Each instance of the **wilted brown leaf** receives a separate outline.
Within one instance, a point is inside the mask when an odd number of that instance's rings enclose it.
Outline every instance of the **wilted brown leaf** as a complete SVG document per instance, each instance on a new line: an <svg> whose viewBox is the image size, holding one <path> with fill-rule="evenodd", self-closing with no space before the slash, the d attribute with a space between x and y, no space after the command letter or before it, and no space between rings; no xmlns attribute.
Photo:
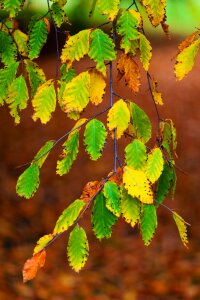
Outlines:
<svg viewBox="0 0 200 300"><path fill-rule="evenodd" d="M24 283L28 281L33 279L36 275L39 269L43 267L45 263L46 256L46 252L47 251L43 250L42 251L34 255L29 259L25 262L23 269L23 279Z"/></svg>

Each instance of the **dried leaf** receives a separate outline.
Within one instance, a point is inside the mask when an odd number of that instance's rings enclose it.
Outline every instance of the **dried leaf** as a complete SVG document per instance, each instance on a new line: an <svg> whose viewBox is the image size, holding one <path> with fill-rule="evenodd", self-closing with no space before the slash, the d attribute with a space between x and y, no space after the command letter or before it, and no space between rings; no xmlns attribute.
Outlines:
<svg viewBox="0 0 200 300"><path fill-rule="evenodd" d="M45 263L46 256L46 252L47 251L43 250L42 251L34 255L29 259L25 262L23 269L23 281L24 283L35 278L36 275L39 269L43 267Z"/></svg>

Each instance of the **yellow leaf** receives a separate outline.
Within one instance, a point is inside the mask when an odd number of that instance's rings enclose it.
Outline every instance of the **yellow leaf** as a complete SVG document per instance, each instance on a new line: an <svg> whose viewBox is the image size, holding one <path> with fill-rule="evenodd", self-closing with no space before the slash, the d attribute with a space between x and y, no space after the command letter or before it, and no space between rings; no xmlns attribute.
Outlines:
<svg viewBox="0 0 200 300"><path fill-rule="evenodd" d="M196 56L199 49L200 42L200 38L195 41L189 46L183 49L183 51L178 54L176 60L177 60L175 65L174 70L176 77L178 80L182 80L191 70L193 68Z"/></svg>
<svg viewBox="0 0 200 300"><path fill-rule="evenodd" d="M125 54L121 54L119 57L117 62L118 76L119 80L123 75L125 78L126 83L130 89L135 93L136 93L139 91L140 81L140 73L139 68L137 64L132 57L129 56Z"/></svg>
<svg viewBox="0 0 200 300"><path fill-rule="evenodd" d="M115 129L116 127L116 138L119 139L128 127L130 120L130 112L127 105L124 100L120 99L113 105L108 114L108 118L107 122L109 130L111 131Z"/></svg>
<svg viewBox="0 0 200 300"><path fill-rule="evenodd" d="M119 6L120 0L97 0L97 5L101 14L103 14L107 15L109 20L112 21L113 21L117 14L119 10Z"/></svg>
<svg viewBox="0 0 200 300"><path fill-rule="evenodd" d="M90 100L93 104L97 105L101 103L103 99L103 96L105 92L106 83L104 79L104 78L101 73L95 70L92 70L89 72L90 76Z"/></svg>
<svg viewBox="0 0 200 300"><path fill-rule="evenodd" d="M41 251L42 250L52 241L55 236L52 234L48 234L43 236L37 241L37 244L34 249L33 251L33 255L34 255Z"/></svg>
<svg viewBox="0 0 200 300"><path fill-rule="evenodd" d="M64 63L67 63L67 68L68 70L71 66L74 60L75 60L79 61L82 57L88 53L89 49L89 39L91 30L89 29L85 29L87 30L83 30L72 36L68 39L62 51L61 57L61 61Z"/></svg>
<svg viewBox="0 0 200 300"><path fill-rule="evenodd" d="M143 203L149 204L153 203L153 194L150 183L146 175L143 171L139 170L136 170L131 167L126 166L124 167L123 182L124 184L126 189L131 196L137 198Z"/></svg>
<svg viewBox="0 0 200 300"><path fill-rule="evenodd" d="M32 117L35 122L37 119L41 119L41 123L45 124L49 121L51 117L51 113L55 111L56 105L56 94L55 92L53 80L51 79L46 82L40 86L39 87L32 101L32 104L34 109L34 113Z"/></svg>
<svg viewBox="0 0 200 300"><path fill-rule="evenodd" d="M175 212L173 212L173 217L178 229L181 240L182 241L184 246L187 247L188 241L187 232L187 228L186 224L189 225L189 224L185 222L185 221L180 215Z"/></svg>
<svg viewBox="0 0 200 300"><path fill-rule="evenodd" d="M150 154L148 156L146 170L147 177L153 184L156 180L157 181L161 174L163 169L164 162L161 150L158 148L154 148Z"/></svg>
<svg viewBox="0 0 200 300"><path fill-rule="evenodd" d="M140 34L140 59L142 63L145 70L146 71L148 71L150 62L152 55L152 48L150 43L145 36L146 35Z"/></svg>
<svg viewBox="0 0 200 300"><path fill-rule="evenodd" d="M166 16L165 17L166 9L166 0L141 0L142 4L145 6L146 10L146 11L151 22L154 27L158 26L161 22L165 20Z"/></svg>
<svg viewBox="0 0 200 300"><path fill-rule="evenodd" d="M28 39L28 35L27 35L20 30L18 29L14 31L13 36L16 43L18 47L18 51L24 56L27 56L28 51L27 44Z"/></svg>
<svg viewBox="0 0 200 300"><path fill-rule="evenodd" d="M37 253L34 255L29 259L25 262L23 269L23 281L24 283L34 278L36 275L39 269L43 267L45 263L46 255L46 251L44 250L40 251L42 252Z"/></svg>
<svg viewBox="0 0 200 300"><path fill-rule="evenodd" d="M158 85L157 81L153 80L152 81L152 92L154 100L157 105L162 105L164 104L163 102L162 95L159 91L158 93L157 86Z"/></svg>
<svg viewBox="0 0 200 300"><path fill-rule="evenodd" d="M83 111L83 110L87 105L89 101L89 93L90 77L88 72L82 72L77 76L73 78L70 82L66 84L62 97L60 100L60 104L63 111L67 113L79 113Z"/></svg>

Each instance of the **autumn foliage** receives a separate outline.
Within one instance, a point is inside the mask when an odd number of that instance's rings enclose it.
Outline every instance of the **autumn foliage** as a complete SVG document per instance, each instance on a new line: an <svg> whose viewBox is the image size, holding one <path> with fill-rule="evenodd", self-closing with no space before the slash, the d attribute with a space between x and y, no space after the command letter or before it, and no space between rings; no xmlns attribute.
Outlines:
<svg viewBox="0 0 200 300"><path fill-rule="evenodd" d="M52 233L47 234L39 239L31 257L24 265L23 276L25 282L34 278L38 270L44 266L46 254L45 249L61 235L70 230L67 252L69 264L77 273L85 265L89 252L89 245L85 230L79 224L83 216L91 210L91 221L94 234L99 240L111 237L112 228L120 216L133 227L138 225L145 245L149 245L157 229L157 210L160 206L167 207L163 203L168 195L173 198L176 187L176 131L173 121L160 116L159 106L164 104L157 82L149 72L149 68L152 55L152 46L143 29L144 17L140 12L141 5L145 9L152 26L162 26L165 34L169 36L168 26L166 22L166 0L149 0L133 1L132 5L126 9L120 8L120 0L102 0L92 1L90 15L96 10L107 17L107 21L110 25L110 32L106 33L102 24L95 28L84 29L71 36L68 36L59 54L59 28L66 23L65 5L68 1L62 0L47 1L47 15L31 19L26 32L22 32L15 21L19 12L23 7L23 1L17 0L12 1L4 0L0 4L7 14L7 18L1 20L0 41L0 57L2 65L0 72L0 105L7 105L16 124L20 123L20 111L25 109L31 100L33 111L32 121L40 121L43 125L50 121L57 105L76 124L57 140L48 140L35 155L32 161L18 179L16 189L18 195L27 199L33 197L39 187L40 179L40 170L51 151L63 140L62 152L57 161L56 173L61 177L69 172L79 152L80 131L83 130L83 144L90 159L96 161L102 156L107 139L112 139L114 148L113 167L103 179L86 183L80 198L72 202L59 216ZM145 72L149 89L157 115L157 131L155 136L152 135L152 124L146 112L132 99L126 99L121 95L116 94L112 79L114 67L118 73L118 80L123 80L136 97L141 85L141 71ZM187 37L179 46L174 70L177 80L184 78L193 67L200 43L199 30ZM56 33L56 46L58 51L56 77L47 80L44 72L36 61L51 29ZM187 246L187 224L179 214L168 207L176 224L183 244ZM92 62L92 66L77 74L73 63L79 61L87 55ZM81 116L90 102L99 108L99 112L86 118ZM118 139L126 137L124 148L124 161L119 157L117 147ZM101 103L109 97L109 105L102 110ZM105 114L107 119L105 123L99 120L99 116ZM109 86L109 94L104 93L107 85Z"/></svg>

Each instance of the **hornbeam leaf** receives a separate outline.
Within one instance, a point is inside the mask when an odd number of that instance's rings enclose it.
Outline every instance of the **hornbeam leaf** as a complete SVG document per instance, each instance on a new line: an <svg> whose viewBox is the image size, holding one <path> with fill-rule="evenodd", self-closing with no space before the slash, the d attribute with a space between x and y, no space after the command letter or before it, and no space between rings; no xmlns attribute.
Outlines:
<svg viewBox="0 0 200 300"><path fill-rule="evenodd" d="M118 217L120 216L121 212L120 194L120 191L116 183L111 181L107 181L104 186L103 191L103 193L106 199L106 206L112 213Z"/></svg>
<svg viewBox="0 0 200 300"><path fill-rule="evenodd" d="M33 99L32 100L32 104L34 109L34 113L32 117L35 122L38 118L42 122L40 123L45 124L50 120L52 112L54 112L56 107L56 95L53 80L51 79L39 86L35 95Z"/></svg>
<svg viewBox="0 0 200 300"><path fill-rule="evenodd" d="M148 156L147 163L146 171L147 177L152 183L153 183L158 180L163 170L164 161L162 153L160 149L158 148L154 148Z"/></svg>
<svg viewBox="0 0 200 300"><path fill-rule="evenodd" d="M64 149L63 150L63 155L62 153L63 158L62 159L57 161L57 166L56 173L60 175L61 176L68 173L71 168L73 163L77 156L79 148L79 132L76 132L69 136L67 140L63 145Z"/></svg>
<svg viewBox="0 0 200 300"><path fill-rule="evenodd" d="M23 75L20 75L20 76L13 80L13 81L9 86L7 92L6 99L6 103L10 104L9 105L10 111L11 116L14 117L15 121L16 124L20 123L20 119L19 112L27 107L27 103L29 98L28 93L28 91L25 79L24 79Z"/></svg>
<svg viewBox="0 0 200 300"><path fill-rule="evenodd" d="M41 168L49 154L54 144L54 142L52 139L51 141L47 141L44 145L38 152L35 156L33 160L38 167Z"/></svg>
<svg viewBox="0 0 200 300"><path fill-rule="evenodd" d="M106 75L106 67L104 63L105 60L111 61L115 59L116 57L116 53L114 49L114 44L109 36L100 29L95 29L91 34L90 36L91 40L89 54L90 58L94 60L97 64L96 66L97 70L103 74L105 77Z"/></svg>
<svg viewBox="0 0 200 300"><path fill-rule="evenodd" d="M135 139L132 143L128 144L126 148L125 149L125 154L126 164L131 167L132 167L137 170L142 170L146 164L147 156L146 152L146 148L144 144L139 140Z"/></svg>
<svg viewBox="0 0 200 300"><path fill-rule="evenodd" d="M198 30L196 31L187 37L178 47L178 48L180 52L182 51L192 43L200 33L200 30Z"/></svg>
<svg viewBox="0 0 200 300"><path fill-rule="evenodd" d="M84 57L84 55L88 54L89 48L89 42L90 34L91 30L89 29L85 29L87 30L83 30L72 36L68 39L62 51L61 58L61 60L63 63L67 63L67 68L71 67L72 64L74 60L80 61L79 60Z"/></svg>
<svg viewBox="0 0 200 300"><path fill-rule="evenodd" d="M135 93L136 93L139 91L140 83L140 73L139 68L137 64L132 57L125 54L121 54L118 59L117 63L118 75L119 79L124 76L125 77L125 81L129 88Z"/></svg>
<svg viewBox="0 0 200 300"><path fill-rule="evenodd" d="M87 152L90 156L92 160L96 160L102 155L102 151L106 140L107 132L105 127L103 123L100 121L96 119L94 119L87 123L84 134L84 143L86 146L86 150Z"/></svg>
<svg viewBox="0 0 200 300"><path fill-rule="evenodd" d="M110 237L112 233L112 227L116 222L117 221L117 217L111 212L107 209L106 204L106 200L102 192L100 192L95 199L93 208L92 213L92 219L93 229L95 234L98 239L106 238L110 238Z"/></svg>
<svg viewBox="0 0 200 300"><path fill-rule="evenodd" d="M4 0L3 3L4 5L4 9L9 12L9 16L12 18L18 13L24 2L24 0Z"/></svg>
<svg viewBox="0 0 200 300"><path fill-rule="evenodd" d="M11 84L14 79L16 75L19 64L19 62L15 62L8 65L8 66L0 70L0 87L1 85L0 92L0 105L3 105L5 100L8 86Z"/></svg>
<svg viewBox="0 0 200 300"><path fill-rule="evenodd" d="M47 234L49 235L45 235L40 238L37 242L37 244L34 249L33 251L33 255L34 255L41 251L42 250L53 240L54 236L53 234Z"/></svg>
<svg viewBox="0 0 200 300"><path fill-rule="evenodd" d="M16 46L13 42L12 38L11 37L7 32L1 31L0 32L0 60L1 60L3 64L8 65L15 62L16 61L17 51Z"/></svg>
<svg viewBox="0 0 200 300"><path fill-rule="evenodd" d="M47 19L42 19L35 21L33 25L32 23L31 29L29 35L29 58L32 59L36 58L38 57L43 46L46 42L48 33L48 28Z"/></svg>
<svg viewBox="0 0 200 300"><path fill-rule="evenodd" d="M125 54L131 52L131 47L132 49L131 43L134 39L135 40L139 38L138 26L139 28L141 24L141 14L134 10L123 10L120 16L117 20L117 33L123 36L122 40L120 44L121 48L123 48L125 50Z"/></svg>
<svg viewBox="0 0 200 300"><path fill-rule="evenodd" d="M51 9L54 21L55 21L57 27L60 28L63 23L67 21L67 17L65 13L64 8L62 4L58 4L60 3L58 2L51 4Z"/></svg>
<svg viewBox="0 0 200 300"><path fill-rule="evenodd" d="M134 103L130 103L130 108L132 119L134 132L138 139L145 143L148 142L151 137L151 132L152 130L151 123L148 117L144 111L138 106Z"/></svg>
<svg viewBox="0 0 200 300"><path fill-rule="evenodd" d="M121 210L122 216L128 224L129 222L131 226L134 227L136 223L140 220L141 202L136 198L129 195L124 187L122 187L121 192Z"/></svg>
<svg viewBox="0 0 200 300"><path fill-rule="evenodd" d="M23 281L24 283L28 281L33 279L36 275L39 269L43 267L45 263L46 256L46 252L45 249L40 252L39 252L34 255L29 259L25 262L23 269Z"/></svg>
<svg viewBox="0 0 200 300"><path fill-rule="evenodd" d="M148 71L150 62L152 55L152 48L150 43L145 36L146 35L144 35L140 33L140 59L142 63L145 70L146 71Z"/></svg>
<svg viewBox="0 0 200 300"><path fill-rule="evenodd" d="M28 39L28 35L27 35L20 30L18 29L14 31L13 36L16 43L18 47L18 51L19 51L21 55L26 56L27 56L28 50L27 45Z"/></svg>
<svg viewBox="0 0 200 300"><path fill-rule="evenodd" d="M77 219L80 213L85 205L85 203L83 200L77 199L72 203L64 210L60 216L57 221L54 229L53 234L57 234L61 233L65 231L71 226L72 226Z"/></svg>
<svg viewBox="0 0 200 300"><path fill-rule="evenodd" d="M78 75L78 76L74 77L71 81L66 84L62 97L60 100L60 104L63 111L67 113L71 113L72 112L78 113L82 112L89 102L89 95L90 77L88 72L83 72Z"/></svg>
<svg viewBox="0 0 200 300"><path fill-rule="evenodd" d="M128 126L130 119L130 112L125 101L121 99L114 103L114 104L108 113L107 125L110 131L116 129L116 138L118 139L122 136L124 132L128 127Z"/></svg>
<svg viewBox="0 0 200 300"><path fill-rule="evenodd" d="M16 187L16 191L19 196L24 197L27 199L31 198L34 195L38 188L39 184L39 169L37 165L33 163L19 176Z"/></svg>
<svg viewBox="0 0 200 300"><path fill-rule="evenodd" d="M40 68L39 67L37 63L33 62L30 60L26 59L25 61L26 67L27 73L28 71L28 76L31 89L32 95L35 95L36 91L37 91L38 87L46 81L46 78L43 70Z"/></svg>
<svg viewBox="0 0 200 300"><path fill-rule="evenodd" d="M200 43L200 38L199 38L190 45L182 50L182 52L181 52L177 55L176 62L174 69L175 74L177 79L180 80L181 80L190 72L194 65L196 56L199 49Z"/></svg>
<svg viewBox="0 0 200 300"><path fill-rule="evenodd" d="M103 75L95 70L92 70L89 72L90 76L90 100L93 104L98 105L102 102L103 98L103 96L105 92L106 83L104 78Z"/></svg>
<svg viewBox="0 0 200 300"><path fill-rule="evenodd" d="M97 5L101 14L106 15L107 15L109 20L112 21L113 21L117 14L119 10L119 8L120 0L97 0Z"/></svg>
<svg viewBox="0 0 200 300"><path fill-rule="evenodd" d="M143 171L133 169L132 167L126 166L124 167L123 182L125 187L129 194L133 197L134 197L138 198L141 202L146 203L148 204L153 203L153 194L151 186L149 181L146 175Z"/></svg>
<svg viewBox="0 0 200 300"><path fill-rule="evenodd" d="M82 228L78 226L76 226L71 232L69 238L67 250L69 264L74 271L75 269L75 272L79 272L82 269L86 262L88 257L89 251L89 246L85 230Z"/></svg>
<svg viewBox="0 0 200 300"><path fill-rule="evenodd" d="M187 248L188 241L187 232L187 228L186 224L187 224L181 216L175 212L173 212L173 217L178 229L181 240L184 246Z"/></svg>
<svg viewBox="0 0 200 300"><path fill-rule="evenodd" d="M161 105L165 104L163 103L162 94L158 91L157 87L158 85L157 81L153 80L152 81L152 92L154 100L157 105Z"/></svg>
<svg viewBox="0 0 200 300"><path fill-rule="evenodd" d="M157 220L156 209L154 205L150 204L144 204L143 206L142 204L141 219L141 230L142 238L144 242L144 243L147 247L150 243L155 233L155 231L157 227Z"/></svg>
<svg viewBox="0 0 200 300"><path fill-rule="evenodd" d="M156 190L155 204L157 208L163 202L166 196L170 189L173 178L174 171L172 167L167 164L164 164L163 170L161 175L159 178Z"/></svg>
<svg viewBox="0 0 200 300"><path fill-rule="evenodd" d="M153 26L157 26L166 19L166 0L139 0L141 1L143 5L146 9L147 14Z"/></svg>

